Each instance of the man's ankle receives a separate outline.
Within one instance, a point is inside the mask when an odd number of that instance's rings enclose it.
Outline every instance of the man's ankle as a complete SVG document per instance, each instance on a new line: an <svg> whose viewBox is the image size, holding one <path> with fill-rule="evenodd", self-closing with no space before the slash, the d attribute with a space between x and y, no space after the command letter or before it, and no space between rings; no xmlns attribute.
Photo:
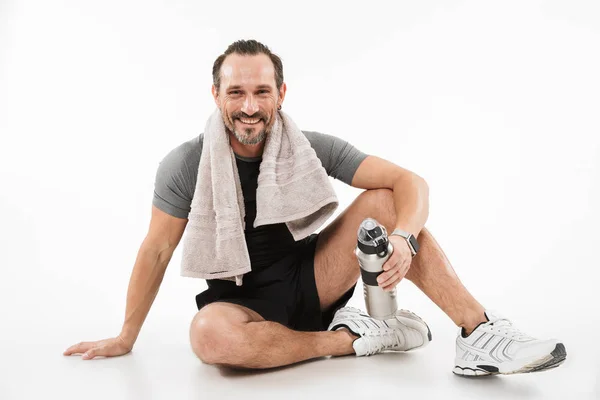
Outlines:
<svg viewBox="0 0 600 400"><path fill-rule="evenodd" d="M353 341L359 338L360 336L353 334L349 329L344 327L337 330L337 331L344 332L347 336L351 338L352 340Z"/></svg>
<svg viewBox="0 0 600 400"><path fill-rule="evenodd" d="M336 353L332 354L335 356L340 356L347 355L355 353L353 346L354 341L360 337L350 332L347 328L341 328L335 331L335 332L339 337L340 342L341 346Z"/></svg>
<svg viewBox="0 0 600 400"><path fill-rule="evenodd" d="M489 321L485 315L483 312L479 317L480 318L476 318L469 320L469 321L459 325L462 328L461 333L463 337L467 337L480 325L485 323Z"/></svg>

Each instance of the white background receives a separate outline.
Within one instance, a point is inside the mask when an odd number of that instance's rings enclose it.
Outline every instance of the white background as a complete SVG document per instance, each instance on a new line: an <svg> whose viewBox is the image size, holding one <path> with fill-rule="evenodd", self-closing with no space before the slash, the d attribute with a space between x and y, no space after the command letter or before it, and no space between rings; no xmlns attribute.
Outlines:
<svg viewBox="0 0 600 400"><path fill-rule="evenodd" d="M600 398L598 349L599 259L597 254L600 194L600 6L594 1L299 2L292 5L279 1L225 2L208 5L200 1L0 1L0 388L0 399L67 398L187 399L236 397L289 398L377 395L398 398ZM268 372L232 374L200 363L189 349L188 328L195 311L194 295L206 287L204 281L179 277L180 247L175 253L159 293L132 353L125 357L87 361L61 355L67 346L83 340L98 340L118 334L122 325L129 274L149 223L155 171L160 160L174 147L200 133L214 106L210 92L212 64L231 42L245 37L260 40L282 57L288 92L283 106L301 128L338 135L364 151L390 160L423 176L431 186L429 226L467 287L485 306L511 317L517 326L535 336L561 338L570 354L562 367L544 373L476 380L453 376L455 325L408 281L399 286L401 306L415 311L429 322L435 339L430 346L413 354L320 360ZM335 181L342 209L360 192ZM358 289L350 304L365 307Z"/></svg>

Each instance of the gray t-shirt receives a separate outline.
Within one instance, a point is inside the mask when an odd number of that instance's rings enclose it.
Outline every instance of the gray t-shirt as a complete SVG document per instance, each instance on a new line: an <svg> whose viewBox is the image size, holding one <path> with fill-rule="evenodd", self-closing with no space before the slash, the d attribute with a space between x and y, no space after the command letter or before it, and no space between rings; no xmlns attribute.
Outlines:
<svg viewBox="0 0 600 400"><path fill-rule="evenodd" d="M252 270L267 268L288 255L293 253L301 241L295 241L285 223L271 224L253 227L256 214L256 193L261 157L249 158L236 156L236 163L244 199L245 211L245 239L249 254ZM160 164L156 176L153 205L174 217L187 218L195 189L203 142L203 134L180 145L167 154ZM313 132L303 132L311 144L328 175L350 184L359 165L367 156L346 142L334 136Z"/></svg>
<svg viewBox="0 0 600 400"><path fill-rule="evenodd" d="M156 175L153 203L156 207L173 216L180 218L187 218L195 189L203 142L203 133L196 137L183 143L172 150L163 158L158 167ZM328 175L351 185L355 171L367 155L345 141L332 135L309 131L302 131L315 151ZM259 162L260 158L252 159L236 156L238 163L238 169ZM241 177L243 172L239 172Z"/></svg>

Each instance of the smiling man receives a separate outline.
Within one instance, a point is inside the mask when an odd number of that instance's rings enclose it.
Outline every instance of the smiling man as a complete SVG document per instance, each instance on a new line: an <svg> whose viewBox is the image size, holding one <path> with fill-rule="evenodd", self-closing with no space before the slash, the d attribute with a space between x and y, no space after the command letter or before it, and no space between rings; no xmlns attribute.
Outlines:
<svg viewBox="0 0 600 400"><path fill-rule="evenodd" d="M214 63L212 93L216 106L218 135L207 138L207 131L173 149L161 162L157 171L150 229L138 253L129 286L125 321L121 332L117 337L95 342L83 342L66 349L65 354L84 353L84 359L125 354L131 350L157 293L169 261L193 215L203 170L230 156L243 200L243 234L237 240L233 234L227 238L243 244L251 265L251 271L227 275L217 268L213 278L207 278L208 289L196 296L197 312L189 328L192 350L205 363L245 368L271 368L323 356L352 354L369 355L388 350L406 351L424 347L431 339L430 330L421 318L406 310L398 311L393 323L374 319L357 309L345 306L353 294L360 272L354 251L358 227L365 218L372 217L385 226L394 250L377 280L383 290L392 291L404 277L411 281L445 312L460 329L456 342L455 374L480 375L537 371L557 367L566 357L564 346L556 340L538 340L522 333L507 319L486 310L463 286L437 242L424 226L428 215L428 185L419 175L376 156L365 154L341 138L317 132L302 131L294 143L308 142L312 151L305 153L306 161L316 156L320 164L317 172L364 190L349 207L319 233L296 238L291 225L285 222L254 224L267 199L256 194L268 172L266 153L284 129L292 130L288 118L281 110L286 93L281 60L264 45L253 40L241 40L232 44ZM218 156L214 147L219 140L226 140L230 152ZM219 193L234 183L221 180L212 186ZM220 257L203 257L201 265L217 264ZM409 241L410 234L418 240L418 253ZM221 204L210 197L211 207L218 211ZM193 246L203 247L206 243L191 242ZM194 229L209 229L201 224ZM282 129L282 119L289 122ZM281 173L281 164L274 171Z"/></svg>
<svg viewBox="0 0 600 400"><path fill-rule="evenodd" d="M221 80L228 86L225 92L221 97L218 90L214 85L212 90L215 98L222 97L220 109L223 113L223 121L228 130L234 135L238 142L244 145L257 145L264 142L267 132L272 126L275 120L274 106L278 100L278 93L273 85L258 82L255 89L256 91L257 101L248 100L244 95L244 87L255 79L251 74L253 70L262 71L258 80L267 82L266 76L274 73L273 68L261 66L261 60L264 64L264 57L257 57L248 62L250 69L242 68L234 69L234 67L244 63L244 59L234 53L228 61L229 65L224 65ZM237 81L241 84L231 84ZM263 108L259 107L259 102Z"/></svg>

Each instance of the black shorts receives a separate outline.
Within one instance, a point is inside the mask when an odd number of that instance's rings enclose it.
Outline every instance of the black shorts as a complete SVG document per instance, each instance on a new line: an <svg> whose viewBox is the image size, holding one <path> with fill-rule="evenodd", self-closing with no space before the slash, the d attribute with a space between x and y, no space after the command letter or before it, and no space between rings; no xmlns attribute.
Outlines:
<svg viewBox="0 0 600 400"><path fill-rule="evenodd" d="M266 320L278 322L292 329L300 331L325 331L331 322L336 311L347 304L354 292L355 285L345 293L329 309L321 311L319 298L316 286L314 270L314 258L318 234L312 234L301 241L294 252L266 268L251 271L243 276L243 286L236 286L235 282L226 280L210 280L208 289L196 296L196 303L199 310L206 305L218 301L238 304L254 310Z"/></svg>

